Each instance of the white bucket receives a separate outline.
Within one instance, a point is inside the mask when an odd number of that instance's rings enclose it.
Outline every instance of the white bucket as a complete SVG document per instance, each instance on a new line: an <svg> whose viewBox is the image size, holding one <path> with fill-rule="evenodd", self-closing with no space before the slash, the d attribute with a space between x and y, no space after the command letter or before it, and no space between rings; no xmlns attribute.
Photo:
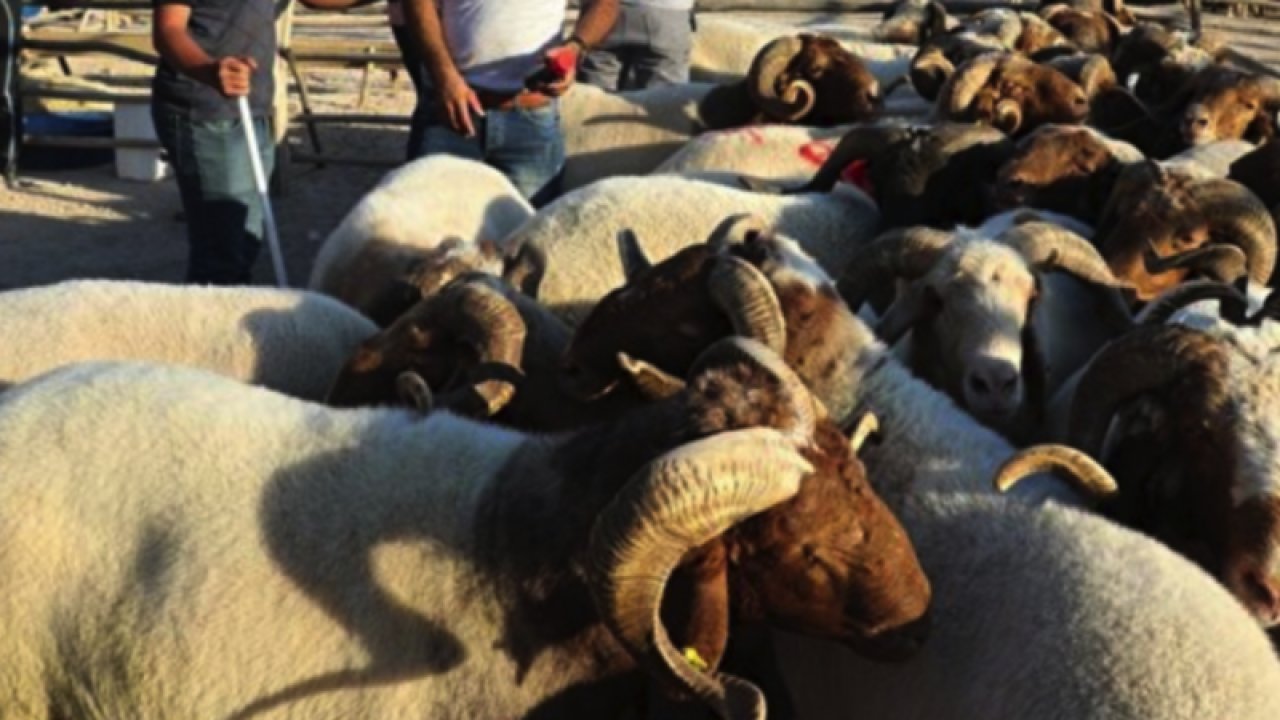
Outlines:
<svg viewBox="0 0 1280 720"><path fill-rule="evenodd" d="M167 177L169 168L162 160L160 148L116 148L115 153L116 174L119 178L148 182L158 181ZM151 116L149 98L141 102L117 102L114 107L114 135L116 139L143 140L157 140Z"/></svg>

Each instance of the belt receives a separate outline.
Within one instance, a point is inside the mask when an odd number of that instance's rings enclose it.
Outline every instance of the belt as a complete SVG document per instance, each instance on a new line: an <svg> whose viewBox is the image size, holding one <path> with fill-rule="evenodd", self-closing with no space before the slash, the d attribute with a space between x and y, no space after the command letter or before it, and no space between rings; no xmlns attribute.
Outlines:
<svg viewBox="0 0 1280 720"><path fill-rule="evenodd" d="M506 111L514 109L532 110L545 107L551 103L552 98L542 93L524 90L514 93L502 93L476 89L475 93L482 107L487 110Z"/></svg>

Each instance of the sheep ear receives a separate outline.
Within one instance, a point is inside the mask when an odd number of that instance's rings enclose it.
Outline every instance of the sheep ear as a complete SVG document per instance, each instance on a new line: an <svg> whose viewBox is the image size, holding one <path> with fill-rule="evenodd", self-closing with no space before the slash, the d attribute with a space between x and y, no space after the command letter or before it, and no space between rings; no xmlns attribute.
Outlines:
<svg viewBox="0 0 1280 720"><path fill-rule="evenodd" d="M663 400L676 394L686 389L684 381L667 373L656 367L644 361L635 359L620 351L618 355L619 365L642 395L651 400Z"/></svg>
<svg viewBox="0 0 1280 720"><path fill-rule="evenodd" d="M405 371L398 375L396 381L397 394L401 402L422 414L428 414L434 409L434 400L430 389L426 382L418 373L411 371Z"/></svg>
<svg viewBox="0 0 1280 720"><path fill-rule="evenodd" d="M653 264L640 244L637 235L631 229L624 229L618 233L617 238L618 248L626 280L629 283L633 282L639 274L646 272L652 268Z"/></svg>
<svg viewBox="0 0 1280 720"><path fill-rule="evenodd" d="M547 264L545 253L541 250L528 245L523 245L517 249L504 254L504 265L502 277L509 285L517 289L528 297L536 299L540 285L544 276Z"/></svg>

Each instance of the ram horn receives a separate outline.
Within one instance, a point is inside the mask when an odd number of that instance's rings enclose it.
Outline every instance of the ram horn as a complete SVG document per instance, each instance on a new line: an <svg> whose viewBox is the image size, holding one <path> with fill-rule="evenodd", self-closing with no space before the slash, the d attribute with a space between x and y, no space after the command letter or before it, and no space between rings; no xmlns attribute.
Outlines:
<svg viewBox="0 0 1280 720"><path fill-rule="evenodd" d="M1248 300L1244 293L1231 285L1209 280L1195 280L1180 285L1164 293L1152 301L1140 312L1135 321L1138 325L1163 326L1178 311L1194 303L1210 300L1218 300L1221 304L1221 315L1233 322L1242 321L1248 309Z"/></svg>
<svg viewBox="0 0 1280 720"><path fill-rule="evenodd" d="M1112 418L1123 403L1145 392L1162 386L1183 376L1192 367L1203 366L1211 353L1218 350L1216 343L1210 336L1190 328L1174 325L1156 327L1142 326L1113 341L1097 353L1084 370L1073 398L1069 419L1068 444L1096 457L1100 455Z"/></svg>
<svg viewBox="0 0 1280 720"><path fill-rule="evenodd" d="M1011 136L1017 133L1023 122L1023 113L1021 105L1015 99L1002 99L996 105L991 125Z"/></svg>
<svg viewBox="0 0 1280 720"><path fill-rule="evenodd" d="M1277 235L1275 223L1269 211L1251 191L1233 180L1211 179L1194 184L1189 190L1189 194L1203 208L1215 241L1239 246L1248 259L1249 277L1258 284L1267 284L1275 268Z"/></svg>
<svg viewBox="0 0 1280 720"><path fill-rule="evenodd" d="M659 401L675 395L684 390L685 384L683 380L668 373L645 361L634 358L624 352L618 352L617 359L620 367L629 377L641 395L650 400Z"/></svg>
<svg viewBox="0 0 1280 720"><path fill-rule="evenodd" d="M952 234L931 228L920 226L890 231L858 249L838 282L839 292L851 309L856 312L864 302L887 284L899 277L914 279L925 274L952 241Z"/></svg>
<svg viewBox="0 0 1280 720"><path fill-rule="evenodd" d="M936 107L941 119L965 119L976 95L987 82L998 64L1007 56L1003 53L986 53L971 59L960 66L944 85L939 93Z"/></svg>
<svg viewBox="0 0 1280 720"><path fill-rule="evenodd" d="M396 377L396 387L397 395L401 403L424 415L430 414L434 407L434 400L428 384L416 371L403 371Z"/></svg>
<svg viewBox="0 0 1280 720"><path fill-rule="evenodd" d="M1060 270L1070 273L1088 282L1107 287L1127 287L1126 283L1115 278L1104 259L1090 242L1076 233L1049 222L1028 222L1015 226L1001 235L999 240L1015 249L1034 267L1039 269Z"/></svg>
<svg viewBox="0 0 1280 720"><path fill-rule="evenodd" d="M855 161L860 159L867 160L909 136L912 130L906 126L885 124L857 126L845 134L825 160L816 174L808 183L796 190L793 194L819 192L830 192L836 185L845 169Z"/></svg>
<svg viewBox="0 0 1280 720"><path fill-rule="evenodd" d="M616 238L620 258L627 284L633 282L636 276L651 269L654 265L641 245L635 232L629 229L624 229L619 232Z"/></svg>
<svg viewBox="0 0 1280 720"><path fill-rule="evenodd" d="M1211 244L1168 256L1160 256L1150 240L1143 256L1145 270L1148 274L1156 275L1177 270L1186 270L1221 283L1232 283L1248 274L1248 259L1243 250L1235 245Z"/></svg>
<svg viewBox="0 0 1280 720"><path fill-rule="evenodd" d="M762 112L771 119L784 122L797 122L811 111L816 101L816 91L808 81L794 78L780 94L777 84L788 65L804 48L804 40L797 36L787 36L775 39L762 48L756 56L748 73L747 85L753 101Z"/></svg>
<svg viewBox="0 0 1280 720"><path fill-rule="evenodd" d="M778 299L769 281L759 269L742 259L731 256L720 256L715 260L708 279L708 290L716 306L729 317L736 335L757 340L775 352L781 354L785 351L787 341L785 317Z"/></svg>
<svg viewBox="0 0 1280 720"><path fill-rule="evenodd" d="M1045 444L1026 448L1016 453L1001 465L994 479L995 489L1001 493L1007 492L1023 479L1034 474L1052 472L1069 478L1077 488L1087 496L1099 501L1105 501L1115 496L1120 491L1117 483L1107 470L1091 457L1077 449L1063 445Z"/></svg>
<svg viewBox="0 0 1280 720"><path fill-rule="evenodd" d="M492 417L510 402L522 377L521 363L527 328L515 306L501 292L480 282L472 281L456 284L446 289L448 300L434 307L423 322L428 326L437 326L472 348L477 358L477 364L466 373L467 386L447 391L440 396L437 406L474 417Z"/></svg>
<svg viewBox="0 0 1280 720"><path fill-rule="evenodd" d="M592 528L586 560L589 590L600 616L617 639L638 664L664 685L687 692L714 710L723 720L763 720L764 698L753 684L721 673L696 671L674 646L660 618L660 604L670 575L686 552L710 542L741 521L791 499L798 493L803 477L813 470L782 434L765 428L724 433L686 445L656 459L634 475L601 513Z"/></svg>
<svg viewBox="0 0 1280 720"><path fill-rule="evenodd" d="M776 380L786 399L786 403L795 410L796 416L787 431L797 443L807 443L813 432L819 416L826 416L825 407L815 399L804 383L779 355L757 341L743 338L729 338L716 343L699 355L691 367L688 377L696 377L707 369L727 367L739 364L748 364L761 369Z"/></svg>
<svg viewBox="0 0 1280 720"><path fill-rule="evenodd" d="M742 213L727 217L719 223L708 236L706 243L715 253L721 253L727 250L730 246L743 244L751 235L767 232L770 226L768 222L760 215Z"/></svg>

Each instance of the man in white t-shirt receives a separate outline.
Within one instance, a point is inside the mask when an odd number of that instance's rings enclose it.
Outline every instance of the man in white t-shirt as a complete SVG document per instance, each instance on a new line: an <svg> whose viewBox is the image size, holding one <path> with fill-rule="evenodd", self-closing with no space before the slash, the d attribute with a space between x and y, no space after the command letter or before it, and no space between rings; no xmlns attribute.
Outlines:
<svg viewBox="0 0 1280 720"><path fill-rule="evenodd" d="M588 53L583 61L581 71L582 81L612 91L642 89L648 87L685 83L689 78L689 63L694 25L694 0L620 0L620 13L612 32L599 48Z"/></svg>
<svg viewBox="0 0 1280 720"><path fill-rule="evenodd" d="M574 83L579 56L606 37L618 14L618 0L585 0L571 37L562 39L567 0L402 0L407 32L422 54L430 90L415 109L415 122L422 130L417 156L443 152L481 160L504 172L536 207L555 198L564 162L564 143L559 124L558 98ZM556 77L547 72L552 58L561 61L564 74Z"/></svg>

